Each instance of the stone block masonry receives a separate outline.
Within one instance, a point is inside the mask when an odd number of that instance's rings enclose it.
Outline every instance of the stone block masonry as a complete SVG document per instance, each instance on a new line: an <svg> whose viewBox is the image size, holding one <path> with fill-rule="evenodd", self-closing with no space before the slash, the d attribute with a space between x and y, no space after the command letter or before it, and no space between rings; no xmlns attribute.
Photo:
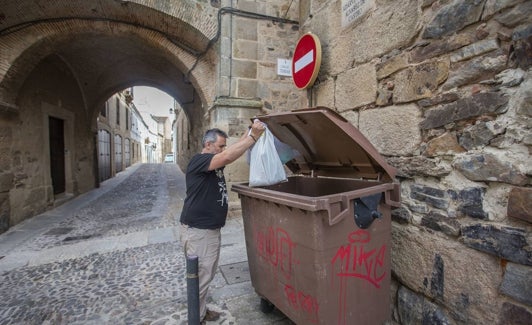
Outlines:
<svg viewBox="0 0 532 325"><path fill-rule="evenodd" d="M509 324L532 319L531 288L530 281L532 238L530 187L532 174L530 128L531 123L532 41L532 2L519 0L437 1L416 1L402 0L389 2L370 1L363 14L351 25L340 24L342 11L333 1L311 1L308 14L301 17L302 32L312 31L320 37L323 47L322 69L312 93L315 104L332 106L360 129L397 170L402 186L402 207L391 214L394 221L392 269L398 284L391 289L396 302L393 320L402 324L425 323L472 324Z"/></svg>

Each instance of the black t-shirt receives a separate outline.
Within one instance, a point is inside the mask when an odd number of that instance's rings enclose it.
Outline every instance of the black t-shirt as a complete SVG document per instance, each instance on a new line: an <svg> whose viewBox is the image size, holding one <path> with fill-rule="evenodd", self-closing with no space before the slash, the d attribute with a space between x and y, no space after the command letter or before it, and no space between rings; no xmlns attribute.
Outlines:
<svg viewBox="0 0 532 325"><path fill-rule="evenodd" d="M223 227L225 225L228 208L228 198L225 180L223 172L223 168L211 171L207 170L214 155L215 154L197 154L192 157L187 167L186 178L186 196L180 220L183 223L191 227L202 229L215 229Z"/></svg>

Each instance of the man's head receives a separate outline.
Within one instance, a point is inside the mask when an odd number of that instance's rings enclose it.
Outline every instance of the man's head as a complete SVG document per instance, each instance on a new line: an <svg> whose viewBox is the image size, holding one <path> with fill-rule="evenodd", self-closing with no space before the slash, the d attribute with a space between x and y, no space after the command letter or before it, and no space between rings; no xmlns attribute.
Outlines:
<svg viewBox="0 0 532 325"><path fill-rule="evenodd" d="M228 136L225 132L217 128L207 130L202 140L203 149L201 153L209 153L216 154L221 152L225 149L226 145L226 140Z"/></svg>

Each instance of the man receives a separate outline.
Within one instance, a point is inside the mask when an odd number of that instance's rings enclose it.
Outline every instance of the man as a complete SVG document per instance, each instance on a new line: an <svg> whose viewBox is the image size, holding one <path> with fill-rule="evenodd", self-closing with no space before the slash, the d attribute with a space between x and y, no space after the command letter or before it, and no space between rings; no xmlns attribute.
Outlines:
<svg viewBox="0 0 532 325"><path fill-rule="evenodd" d="M265 129L265 125L256 119L250 130L241 137L238 142L226 148L227 134L219 129L212 129L207 131L202 140L202 151L192 157L187 167L186 176L186 196L180 220L181 224L181 240L185 250L185 254L198 256L200 301L200 320L205 321L214 321L220 317L220 313L206 309L206 302L208 287L214 276L218 263L221 243L220 228L225 225L228 208L228 195L223 170L226 165L236 160L252 146Z"/></svg>

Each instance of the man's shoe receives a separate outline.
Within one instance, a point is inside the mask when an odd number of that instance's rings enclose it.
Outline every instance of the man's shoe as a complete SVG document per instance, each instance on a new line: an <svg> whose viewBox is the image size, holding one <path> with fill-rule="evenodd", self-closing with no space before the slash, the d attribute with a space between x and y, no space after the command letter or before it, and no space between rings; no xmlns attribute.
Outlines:
<svg viewBox="0 0 532 325"><path fill-rule="evenodd" d="M222 313L214 311L209 309L207 309L206 313L203 319L204 323L206 321L215 321L219 319Z"/></svg>

